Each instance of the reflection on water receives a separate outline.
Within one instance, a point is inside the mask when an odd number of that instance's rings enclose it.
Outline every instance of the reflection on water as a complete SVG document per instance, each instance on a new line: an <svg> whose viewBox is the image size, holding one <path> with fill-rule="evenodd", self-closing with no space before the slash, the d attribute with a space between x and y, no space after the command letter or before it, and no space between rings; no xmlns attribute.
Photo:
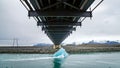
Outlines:
<svg viewBox="0 0 120 68"><path fill-rule="evenodd" d="M60 48L58 51L53 54L53 57L57 57L53 59L55 60L53 62L54 64L54 68L61 68L61 66L65 59L68 55L68 54L64 48Z"/></svg>
<svg viewBox="0 0 120 68"><path fill-rule="evenodd" d="M61 68L61 66L64 62L65 58L54 58L53 64L54 62L54 67L52 68Z"/></svg>
<svg viewBox="0 0 120 68"><path fill-rule="evenodd" d="M58 63L62 61L55 59L54 58L53 64L54 62L54 67L52 68L61 68L61 64L63 63Z"/></svg>

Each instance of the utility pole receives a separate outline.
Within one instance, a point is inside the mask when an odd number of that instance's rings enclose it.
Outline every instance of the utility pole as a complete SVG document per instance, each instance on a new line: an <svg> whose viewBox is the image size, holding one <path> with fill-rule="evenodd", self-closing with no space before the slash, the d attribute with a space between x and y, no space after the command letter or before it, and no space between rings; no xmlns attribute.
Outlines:
<svg viewBox="0 0 120 68"><path fill-rule="evenodd" d="M17 45L18 47L18 42L19 42L18 38L13 38L13 46Z"/></svg>

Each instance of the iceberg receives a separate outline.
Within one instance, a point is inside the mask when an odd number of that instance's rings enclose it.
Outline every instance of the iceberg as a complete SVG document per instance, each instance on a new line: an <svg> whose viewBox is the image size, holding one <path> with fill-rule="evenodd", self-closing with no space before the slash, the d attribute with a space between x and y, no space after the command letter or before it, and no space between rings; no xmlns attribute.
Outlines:
<svg viewBox="0 0 120 68"><path fill-rule="evenodd" d="M54 53L53 57L60 58L64 58L68 56L68 54L65 50L64 48L60 48L57 52Z"/></svg>
<svg viewBox="0 0 120 68"><path fill-rule="evenodd" d="M68 54L65 50L64 48L60 48L58 51L53 54L54 60L54 65L56 66L57 64L57 66L61 65L68 56ZM59 67L58 66L58 68L59 68Z"/></svg>

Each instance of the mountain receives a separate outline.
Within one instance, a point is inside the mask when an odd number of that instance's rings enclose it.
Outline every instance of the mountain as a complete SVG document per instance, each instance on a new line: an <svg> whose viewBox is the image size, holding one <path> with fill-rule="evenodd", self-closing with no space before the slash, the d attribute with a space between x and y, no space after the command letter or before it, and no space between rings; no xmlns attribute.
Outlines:
<svg viewBox="0 0 120 68"><path fill-rule="evenodd" d="M113 45L120 44L119 42L115 41L107 41L103 44L105 44Z"/></svg>
<svg viewBox="0 0 120 68"><path fill-rule="evenodd" d="M85 44L105 44L112 45L116 45L120 44L120 42L118 41L109 41L109 40L102 42L97 42L93 40L91 41L90 41L87 43L82 43Z"/></svg>
<svg viewBox="0 0 120 68"><path fill-rule="evenodd" d="M52 44L40 43L36 43L38 44L34 44L33 46L52 46Z"/></svg>

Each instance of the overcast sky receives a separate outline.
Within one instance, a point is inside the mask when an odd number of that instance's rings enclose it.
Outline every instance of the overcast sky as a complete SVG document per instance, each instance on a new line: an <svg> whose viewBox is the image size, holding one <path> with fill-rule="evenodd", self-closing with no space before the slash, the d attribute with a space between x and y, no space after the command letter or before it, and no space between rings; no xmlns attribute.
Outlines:
<svg viewBox="0 0 120 68"><path fill-rule="evenodd" d="M46 36L42 30L41 32L41 28L36 26L36 21L32 18L29 19L27 10L24 7L19 0L0 0L0 43L1 43L6 40L12 40L13 38L17 38L21 41L18 42L21 44L32 44L30 45L37 43L52 43L47 36L47 34ZM83 23L82 21L82 27L77 27L77 30L72 33L64 42L65 43L80 42L92 40L120 40L120 7L120 0L104 0L104 1L93 13L93 17L91 21L88 17ZM96 0L96 2L100 1L101 0Z"/></svg>

